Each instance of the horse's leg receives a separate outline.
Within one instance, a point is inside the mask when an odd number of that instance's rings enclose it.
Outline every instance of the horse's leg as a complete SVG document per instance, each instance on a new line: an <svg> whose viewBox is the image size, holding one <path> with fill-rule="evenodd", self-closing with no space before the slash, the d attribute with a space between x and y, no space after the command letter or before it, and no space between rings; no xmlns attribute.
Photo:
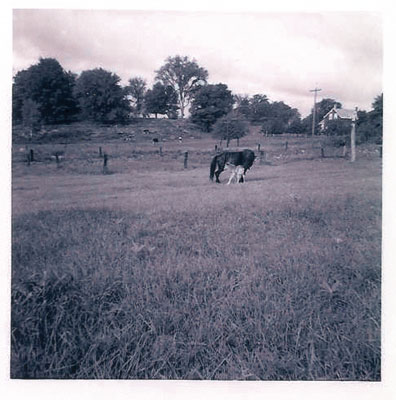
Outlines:
<svg viewBox="0 0 396 400"><path fill-rule="evenodd" d="M248 169L249 168L244 167L244 170L239 179L240 184L241 183L244 183L246 179L246 173Z"/></svg>
<svg viewBox="0 0 396 400"><path fill-rule="evenodd" d="M225 164L219 164L218 162L218 169L215 173L216 179L216 183L220 183L219 177L220 175L224 170L225 166Z"/></svg>
<svg viewBox="0 0 396 400"><path fill-rule="evenodd" d="M219 176L223 170L224 169L220 169L220 167L215 173L216 179L216 183L220 183Z"/></svg>
<svg viewBox="0 0 396 400"><path fill-rule="evenodd" d="M236 170L236 183L238 183L242 182L241 179L241 178L243 174L243 168L240 166L238 166Z"/></svg>
<svg viewBox="0 0 396 400"><path fill-rule="evenodd" d="M233 169L227 184L228 185L231 183L234 177L236 172L235 169Z"/></svg>

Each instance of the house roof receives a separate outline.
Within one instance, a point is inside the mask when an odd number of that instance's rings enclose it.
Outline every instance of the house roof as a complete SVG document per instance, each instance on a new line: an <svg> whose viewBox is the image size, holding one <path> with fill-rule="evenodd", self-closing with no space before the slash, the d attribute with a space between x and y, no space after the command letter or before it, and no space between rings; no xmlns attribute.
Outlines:
<svg viewBox="0 0 396 400"><path fill-rule="evenodd" d="M340 119L348 119L352 120L355 112L355 110L346 109L340 108L336 108L336 106L335 106L326 114L325 114L321 122L331 113L335 111Z"/></svg>
<svg viewBox="0 0 396 400"><path fill-rule="evenodd" d="M355 110L344 109L340 108L341 109L335 109L336 112L340 118L347 119L352 119L354 114Z"/></svg>

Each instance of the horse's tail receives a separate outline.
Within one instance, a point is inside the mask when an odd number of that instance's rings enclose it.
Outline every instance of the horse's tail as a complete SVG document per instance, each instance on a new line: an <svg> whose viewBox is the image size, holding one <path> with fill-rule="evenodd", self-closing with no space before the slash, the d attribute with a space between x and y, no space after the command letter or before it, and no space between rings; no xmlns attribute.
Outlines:
<svg viewBox="0 0 396 400"><path fill-rule="evenodd" d="M211 162L210 167L210 180L213 181L215 169L216 169L217 158L217 154L216 156L214 156Z"/></svg>

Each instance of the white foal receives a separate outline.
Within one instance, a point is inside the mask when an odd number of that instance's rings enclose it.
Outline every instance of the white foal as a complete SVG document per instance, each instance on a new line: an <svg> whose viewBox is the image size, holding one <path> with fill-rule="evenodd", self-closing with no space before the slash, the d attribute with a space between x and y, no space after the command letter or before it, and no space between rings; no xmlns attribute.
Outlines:
<svg viewBox="0 0 396 400"><path fill-rule="evenodd" d="M227 185L229 185L232 181L234 177L235 179L235 183L240 183L241 178L243 177L244 167L240 166L235 166L232 164L226 164L226 168L231 168L232 172L228 181Z"/></svg>

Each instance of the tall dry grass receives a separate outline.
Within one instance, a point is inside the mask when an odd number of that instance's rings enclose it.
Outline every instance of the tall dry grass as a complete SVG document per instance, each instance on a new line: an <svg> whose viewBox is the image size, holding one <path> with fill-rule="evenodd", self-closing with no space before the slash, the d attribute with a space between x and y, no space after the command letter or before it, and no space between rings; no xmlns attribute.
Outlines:
<svg viewBox="0 0 396 400"><path fill-rule="evenodd" d="M367 196L357 193L328 197L310 195L266 204L265 193L249 200L247 208L237 200L242 187L227 193L232 199L223 206L187 205L180 210L170 207L167 213L149 209L154 200L148 201L147 209L138 212L95 209L60 210L21 214L13 219L12 280L11 374L13 378L211 379L332 380L380 380L380 332L381 284L380 207L377 194L369 192ZM213 196L224 196L223 187Z"/></svg>

